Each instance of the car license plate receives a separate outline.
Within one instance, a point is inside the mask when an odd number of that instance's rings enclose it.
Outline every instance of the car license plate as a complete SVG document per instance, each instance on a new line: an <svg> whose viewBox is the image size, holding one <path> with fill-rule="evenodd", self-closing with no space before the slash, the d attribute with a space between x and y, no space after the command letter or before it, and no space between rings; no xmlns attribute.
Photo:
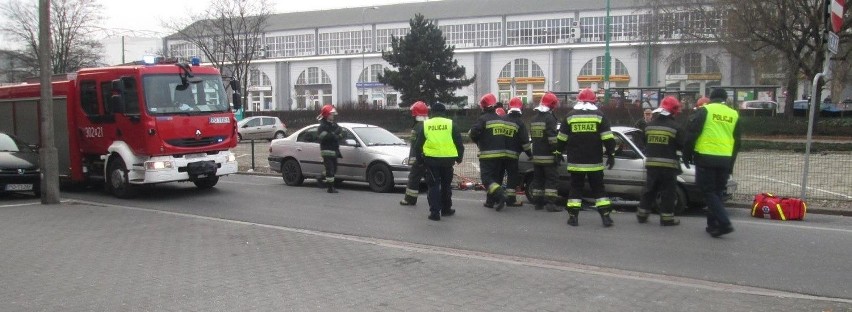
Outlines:
<svg viewBox="0 0 852 312"><path fill-rule="evenodd" d="M204 157L207 155L204 153L197 153L195 154L187 154L186 153L185 158L189 159L200 158Z"/></svg>
<svg viewBox="0 0 852 312"><path fill-rule="evenodd" d="M230 123L231 119L228 117L210 117L209 119L209 123L212 124L226 124Z"/></svg>
<svg viewBox="0 0 852 312"><path fill-rule="evenodd" d="M5 188L6 191L29 191L33 189L33 184L7 184Z"/></svg>

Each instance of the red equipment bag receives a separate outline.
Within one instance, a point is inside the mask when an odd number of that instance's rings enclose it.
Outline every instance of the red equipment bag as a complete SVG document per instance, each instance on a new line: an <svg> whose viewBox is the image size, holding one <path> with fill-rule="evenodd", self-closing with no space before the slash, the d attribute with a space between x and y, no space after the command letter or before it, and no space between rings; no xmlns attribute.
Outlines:
<svg viewBox="0 0 852 312"><path fill-rule="evenodd" d="M797 198L779 198L770 193L762 193L756 195L753 202L752 217L780 220L802 220L805 216L807 207L805 202Z"/></svg>

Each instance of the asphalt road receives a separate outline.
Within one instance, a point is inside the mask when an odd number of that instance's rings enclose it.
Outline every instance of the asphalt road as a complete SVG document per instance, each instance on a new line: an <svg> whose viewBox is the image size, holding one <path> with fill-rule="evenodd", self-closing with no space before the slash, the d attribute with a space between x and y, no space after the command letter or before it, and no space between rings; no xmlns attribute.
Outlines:
<svg viewBox="0 0 852 312"><path fill-rule="evenodd" d="M398 206L403 193L379 194L370 192L365 184L345 184L338 195L329 195L308 180L303 187L287 187L279 177L238 175L223 178L213 190L199 191L190 183L171 183L148 188L135 200L114 199L97 190L63 193L63 198L134 207L328 233L344 234L401 245L415 244L526 262L543 262L577 266L591 266L602 272L613 270L627 274L647 274L697 287L705 281L738 287L753 287L830 298L852 299L852 261L852 218L809 214L804 222L781 222L749 218L745 210L731 210L736 232L722 238L712 238L704 232L705 221L702 216L685 216L680 227L661 227L655 222L638 225L632 213L619 213L614 216L616 224L613 228L603 228L595 211L583 211L580 216L580 226L575 228L565 225L567 214L534 211L531 206L510 207L499 213L481 206L483 192L459 191L454 193L456 215L435 223L426 219L428 209L423 194L417 207Z"/></svg>

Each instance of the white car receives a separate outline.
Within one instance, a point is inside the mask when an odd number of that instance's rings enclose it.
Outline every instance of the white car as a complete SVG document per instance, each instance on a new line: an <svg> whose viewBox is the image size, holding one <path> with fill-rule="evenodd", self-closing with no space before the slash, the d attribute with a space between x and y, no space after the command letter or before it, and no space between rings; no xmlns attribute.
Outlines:
<svg viewBox="0 0 852 312"><path fill-rule="evenodd" d="M339 145L342 158L338 160L337 172L335 176L335 184L344 180L368 182L371 189L376 192L389 192L397 185L407 184L407 178L410 167L408 163L409 145L394 134L378 126L356 123L339 123L345 133ZM318 123L301 129L286 138L273 140L270 146L269 165L271 170L281 173L287 186L300 186L306 178L321 179L324 169L317 137Z"/></svg>
<svg viewBox="0 0 852 312"><path fill-rule="evenodd" d="M277 117L271 116L252 116L239 121L237 125L238 127L238 141L249 140L269 140L278 139L286 137L287 131L286 125Z"/></svg>

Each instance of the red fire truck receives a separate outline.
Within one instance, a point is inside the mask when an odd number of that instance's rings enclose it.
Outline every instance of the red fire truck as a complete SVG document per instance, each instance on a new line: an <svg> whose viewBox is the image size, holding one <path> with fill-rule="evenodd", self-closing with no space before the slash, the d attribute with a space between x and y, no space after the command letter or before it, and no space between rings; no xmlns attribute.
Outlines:
<svg viewBox="0 0 852 312"><path fill-rule="evenodd" d="M237 172L237 161L230 149L237 145L236 123L220 73L216 68L199 65L194 59L193 64L163 61L159 57L156 62L100 68L83 69L78 72L54 77L52 84L53 90L55 142L58 152L60 177L75 184L103 181L108 192L120 198L132 197L139 185L178 181L191 181L199 188L211 188L217 184L219 177ZM39 120L40 83L25 83L24 84L0 87L0 131L14 134L26 141L39 142L40 135ZM239 94L233 93L232 99L235 109L241 106ZM232 81L231 90L239 90L238 84Z"/></svg>

